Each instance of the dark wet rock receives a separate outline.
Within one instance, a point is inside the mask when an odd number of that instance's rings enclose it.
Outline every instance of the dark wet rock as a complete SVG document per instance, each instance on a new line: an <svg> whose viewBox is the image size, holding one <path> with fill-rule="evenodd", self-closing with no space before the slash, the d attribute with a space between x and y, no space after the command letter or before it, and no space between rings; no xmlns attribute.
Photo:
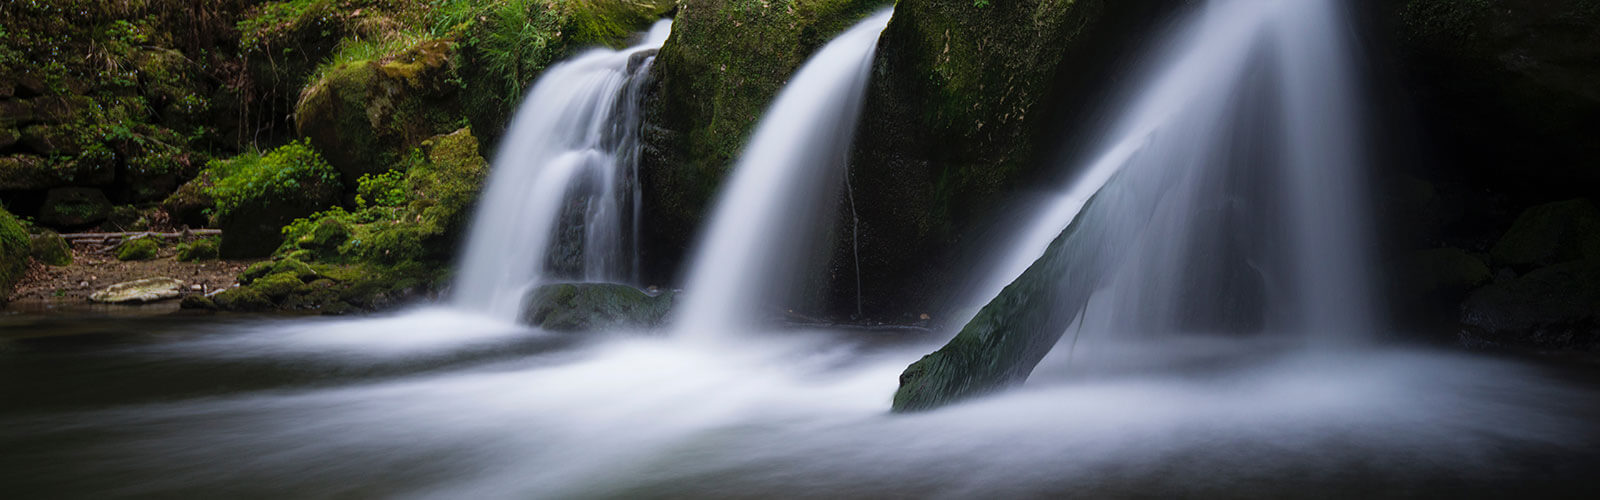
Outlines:
<svg viewBox="0 0 1600 500"><path fill-rule="evenodd" d="M602 283L566 283L542 286L530 292L525 301L523 320L527 324L554 331L583 331L629 329L650 329L660 327L665 321L675 301L675 293L669 292L653 295L627 285Z"/></svg>
<svg viewBox="0 0 1600 500"><path fill-rule="evenodd" d="M1531 207L1523 212L1490 251L1497 265L1507 265L1522 269L1588 258L1600 258L1600 209L1587 199L1576 199Z"/></svg>
<svg viewBox="0 0 1600 500"><path fill-rule="evenodd" d="M1473 292L1461 307L1461 322L1464 326L1463 340L1474 343L1483 342L1501 345L1525 346L1549 349L1600 350L1600 257L1543 267L1502 283L1491 284Z"/></svg>

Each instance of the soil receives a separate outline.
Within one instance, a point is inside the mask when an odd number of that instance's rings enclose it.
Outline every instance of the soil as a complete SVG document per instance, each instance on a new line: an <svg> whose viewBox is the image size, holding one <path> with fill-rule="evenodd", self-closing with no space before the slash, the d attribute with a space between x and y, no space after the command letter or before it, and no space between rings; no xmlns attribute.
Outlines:
<svg viewBox="0 0 1600 500"><path fill-rule="evenodd" d="M187 288L184 293L206 293L235 286L235 277L256 260L206 260L198 262L184 262L175 260L173 247L163 248L156 259L144 261L119 261L106 250L96 247L74 246L72 265L60 267L49 266L34 261L12 295L10 308L30 308L88 304L90 294L115 284L144 278L167 277L183 280Z"/></svg>

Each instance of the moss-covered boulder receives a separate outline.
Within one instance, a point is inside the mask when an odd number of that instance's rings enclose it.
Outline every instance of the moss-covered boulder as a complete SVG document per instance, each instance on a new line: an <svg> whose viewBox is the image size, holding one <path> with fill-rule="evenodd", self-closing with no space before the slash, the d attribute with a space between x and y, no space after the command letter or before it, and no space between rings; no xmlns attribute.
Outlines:
<svg viewBox="0 0 1600 500"><path fill-rule="evenodd" d="M672 33L656 57L642 105L644 116L639 172L645 207L643 227L646 281L670 283L718 187L767 106L811 54L854 23L891 3L885 0L685 0L675 16Z"/></svg>
<svg viewBox="0 0 1600 500"><path fill-rule="evenodd" d="M675 294L671 292L652 295L627 285L603 283L565 283L541 286L529 292L526 298L522 319L527 324L548 330L568 332L625 329L650 329L659 327L664 323L673 306Z"/></svg>
<svg viewBox="0 0 1600 500"><path fill-rule="evenodd" d="M8 211L0 207L0 304L7 302L16 284L27 271L30 259L31 251L27 233L21 225Z"/></svg>
<svg viewBox="0 0 1600 500"><path fill-rule="evenodd" d="M84 187L54 188L47 192L37 220L40 224L55 228L80 228L100 223L108 218L113 208L111 202L100 189Z"/></svg>
<svg viewBox="0 0 1600 500"><path fill-rule="evenodd" d="M211 260L219 258L220 238L203 238L180 243L176 247L176 259L180 261L196 262L206 260Z"/></svg>
<svg viewBox="0 0 1600 500"><path fill-rule="evenodd" d="M214 218L223 231L223 237L219 250L222 256L228 258L262 257L270 254L285 240L281 229L290 222L338 204L342 187L338 173L314 150L306 143L296 142L281 147L263 155L245 154L226 161L214 162L209 168L214 182L209 191L216 204Z"/></svg>
<svg viewBox="0 0 1600 500"><path fill-rule="evenodd" d="M1588 258L1600 258L1600 210L1588 199L1576 199L1535 206L1523 212L1490 251L1497 265L1508 265L1524 269Z"/></svg>
<svg viewBox="0 0 1600 500"><path fill-rule="evenodd" d="M72 248L58 233L46 230L30 236L30 247L32 257L42 263L53 266L67 266L73 262Z"/></svg>
<svg viewBox="0 0 1600 500"><path fill-rule="evenodd" d="M214 182L208 169L179 187L159 204L174 224L195 227L204 227L210 225L210 214L215 208L215 200L211 194Z"/></svg>
<svg viewBox="0 0 1600 500"><path fill-rule="evenodd" d="M296 107L295 120L299 133L308 138L340 173L346 185L353 187L363 175L383 173L426 138L458 128L461 114L455 95L459 87L450 81L455 72L450 65L453 43L447 40L431 40L419 43L402 52L375 59L352 62L331 69L304 91Z"/></svg>
<svg viewBox="0 0 1600 500"><path fill-rule="evenodd" d="M131 238L124 241L116 247L115 254L118 260L125 261L139 261L156 259L159 255L160 247L154 238L142 237L138 238Z"/></svg>

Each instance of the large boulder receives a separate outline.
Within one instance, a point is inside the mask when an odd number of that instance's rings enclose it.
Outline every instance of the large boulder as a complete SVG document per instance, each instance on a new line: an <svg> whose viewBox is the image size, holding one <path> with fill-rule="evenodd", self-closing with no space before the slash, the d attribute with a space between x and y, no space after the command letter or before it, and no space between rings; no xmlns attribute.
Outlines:
<svg viewBox="0 0 1600 500"><path fill-rule="evenodd" d="M224 235L219 250L223 258L250 258L270 255L284 240L282 229L291 222L336 205L339 201L342 188L338 173L314 150L305 143L295 142L263 155L243 155L211 166L214 183L210 190L217 204L214 216Z"/></svg>
<svg viewBox="0 0 1600 500"><path fill-rule="evenodd" d="M42 263L53 266L69 266L73 261L72 249L69 243L57 233L47 230L30 236L30 244L31 254L34 259Z"/></svg>
<svg viewBox="0 0 1600 500"><path fill-rule="evenodd" d="M541 286L528 293L525 303L523 321L533 326L554 331L586 331L628 329L649 329L661 326L670 312L676 296L671 292L652 295L627 285L603 283L565 283Z"/></svg>
<svg viewBox="0 0 1600 500"><path fill-rule="evenodd" d="M340 173L345 185L354 187L361 176L382 174L398 163L404 154L425 139L458 128L460 112L455 96L458 86L450 81L455 72L451 66L453 45L449 40L434 40L420 43L405 51L378 59L349 63L331 69L303 92L296 107L295 122L299 133L310 141Z"/></svg>
<svg viewBox="0 0 1600 500"><path fill-rule="evenodd" d="M47 192L44 203L38 216L38 222L49 227L60 228L79 228L95 224L105 220L111 214L112 204L100 189L83 187L54 188Z"/></svg>
<svg viewBox="0 0 1600 500"><path fill-rule="evenodd" d="M657 55L643 99L642 151L639 167L645 210L642 226L645 280L654 283L671 283L717 189L766 107L810 55L833 37L890 2L883 0L686 0L680 3L671 35Z"/></svg>
<svg viewBox="0 0 1600 500"><path fill-rule="evenodd" d="M1587 258L1600 258L1600 209L1587 199L1576 199L1535 206L1523 212L1490 251L1497 264L1524 268L1542 266Z"/></svg>

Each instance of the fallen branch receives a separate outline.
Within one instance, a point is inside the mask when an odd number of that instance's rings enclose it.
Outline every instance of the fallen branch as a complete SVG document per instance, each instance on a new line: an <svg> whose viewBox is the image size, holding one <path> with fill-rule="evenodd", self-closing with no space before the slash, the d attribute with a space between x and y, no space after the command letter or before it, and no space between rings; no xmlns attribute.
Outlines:
<svg viewBox="0 0 1600 500"><path fill-rule="evenodd" d="M64 239L70 242L87 241L106 241L128 239L139 237L148 237L172 239L194 237L214 236L223 234L221 230L213 229L194 229L186 231L170 232L151 232L147 231L137 232L111 232L89 233L72 233L59 235Z"/></svg>

